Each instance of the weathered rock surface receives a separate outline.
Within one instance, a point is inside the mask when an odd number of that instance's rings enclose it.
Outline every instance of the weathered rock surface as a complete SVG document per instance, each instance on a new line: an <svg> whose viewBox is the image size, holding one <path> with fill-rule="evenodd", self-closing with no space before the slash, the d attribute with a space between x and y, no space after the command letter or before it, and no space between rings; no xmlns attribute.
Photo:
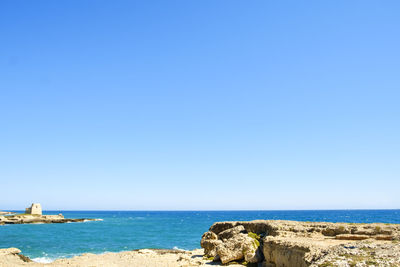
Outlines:
<svg viewBox="0 0 400 267"><path fill-rule="evenodd" d="M0 225L9 224L23 224L44 223L64 223L75 222L94 221L99 219L70 219L64 218L64 216L60 214L61 215L41 215L21 214L17 214L19 215L5 216L0 216Z"/></svg>
<svg viewBox="0 0 400 267"><path fill-rule="evenodd" d="M217 239L219 238L217 236L215 233L209 231L209 232L204 233L201 240L201 247L204 248L205 254L209 256L207 257L215 258L217 255L217 251L216 249L218 245L222 244L222 241Z"/></svg>
<svg viewBox="0 0 400 267"><path fill-rule="evenodd" d="M219 258L223 264L233 261L240 260L244 259L247 262L254 263L262 260L261 255L259 251L259 243L254 239L246 234L238 233L239 234L229 237L231 238L226 239L220 244L216 247L216 251Z"/></svg>
<svg viewBox="0 0 400 267"><path fill-rule="evenodd" d="M400 225L375 223L371 224L361 224L313 222L278 221L272 220L259 220L247 222L219 222L212 225L207 233L203 236L201 245L206 244L205 256L220 259L223 264L234 261L257 262L264 266L286 267L295 266L366 266L370 265L381 266L400 266Z"/></svg>
<svg viewBox="0 0 400 267"><path fill-rule="evenodd" d="M241 225L228 229L223 231L218 234L218 239L225 240L225 239L229 239L238 235L241 233L246 233L246 232L245 228Z"/></svg>
<svg viewBox="0 0 400 267"><path fill-rule="evenodd" d="M10 248L6 249L0 249L0 266L15 266L19 263L24 264L30 262L32 262L29 258L22 255L20 250L16 248Z"/></svg>

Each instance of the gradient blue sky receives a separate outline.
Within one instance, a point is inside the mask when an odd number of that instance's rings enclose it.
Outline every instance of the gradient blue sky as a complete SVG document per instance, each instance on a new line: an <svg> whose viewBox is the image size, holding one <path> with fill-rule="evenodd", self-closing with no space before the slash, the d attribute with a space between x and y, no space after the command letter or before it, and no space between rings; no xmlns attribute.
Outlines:
<svg viewBox="0 0 400 267"><path fill-rule="evenodd" d="M400 208L400 1L394 1L169 1L12 1L0 1L0 209L22 209L32 202L41 202L45 209L191 209L303 209Z"/></svg>

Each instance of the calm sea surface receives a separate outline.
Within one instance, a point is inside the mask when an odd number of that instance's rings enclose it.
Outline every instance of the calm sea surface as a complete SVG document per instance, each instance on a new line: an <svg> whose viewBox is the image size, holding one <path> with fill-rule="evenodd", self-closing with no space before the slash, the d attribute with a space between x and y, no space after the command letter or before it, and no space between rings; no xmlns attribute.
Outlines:
<svg viewBox="0 0 400 267"><path fill-rule="evenodd" d="M200 237L214 222L221 221L265 219L275 219L309 221L347 222L364 223L376 222L391 223L400 223L400 210L337 210L317 211L158 211L62 211L63 215L67 218L99 218L104 220L80 223L21 225L10 225L0 226L0 248L16 247L22 250L23 254L37 261L46 262L63 257L69 257L83 253L95 253L114 252L144 248L189 249L200 248ZM61 211L48 211L44 214L57 214Z"/></svg>

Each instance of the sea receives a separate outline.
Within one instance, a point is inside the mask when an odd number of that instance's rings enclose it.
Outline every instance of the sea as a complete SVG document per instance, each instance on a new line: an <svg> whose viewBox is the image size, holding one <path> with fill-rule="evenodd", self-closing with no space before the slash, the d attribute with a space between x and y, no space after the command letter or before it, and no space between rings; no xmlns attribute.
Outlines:
<svg viewBox="0 0 400 267"><path fill-rule="evenodd" d="M0 248L16 247L20 249L24 255L37 262L47 263L59 258L66 258L85 253L92 253L99 254L109 252L116 252L147 248L176 249L190 250L200 248L200 240L203 233L207 231L214 222L223 221L244 221L260 219L341 222L364 223L380 222L385 223L400 223L400 210L302 210L290 211L283 211L61 211L65 218L94 218L102 220L78 223L6 225L0 226ZM43 214L58 214L60 211L46 211Z"/></svg>

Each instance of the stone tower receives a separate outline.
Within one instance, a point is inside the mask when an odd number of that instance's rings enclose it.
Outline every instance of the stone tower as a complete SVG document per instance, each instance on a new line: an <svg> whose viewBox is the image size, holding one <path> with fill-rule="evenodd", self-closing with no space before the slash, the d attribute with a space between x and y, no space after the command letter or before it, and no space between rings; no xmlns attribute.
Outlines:
<svg viewBox="0 0 400 267"><path fill-rule="evenodd" d="M30 208L26 208L25 213L27 214L38 215L42 215L42 209L40 204L38 203L33 203Z"/></svg>

